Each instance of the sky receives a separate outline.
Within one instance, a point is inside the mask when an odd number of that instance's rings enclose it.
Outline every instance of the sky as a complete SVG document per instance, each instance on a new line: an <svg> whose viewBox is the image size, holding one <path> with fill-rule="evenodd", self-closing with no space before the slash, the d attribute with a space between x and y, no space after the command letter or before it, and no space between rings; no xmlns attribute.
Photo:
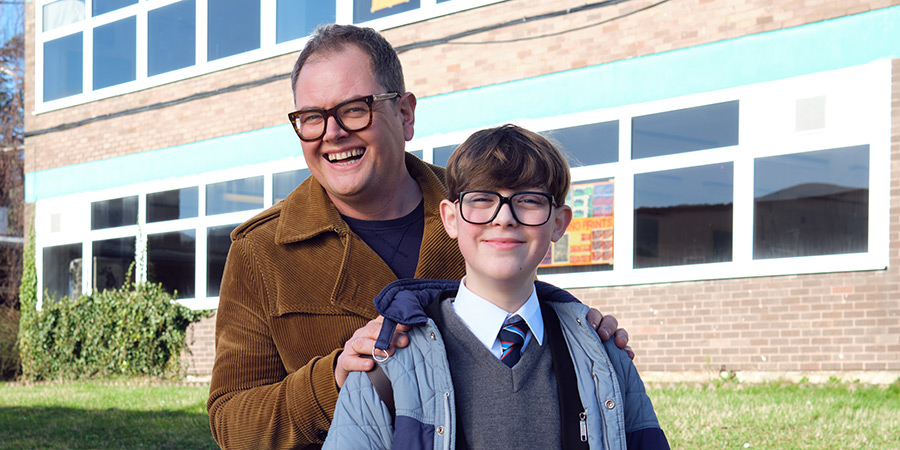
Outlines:
<svg viewBox="0 0 900 450"><path fill-rule="evenodd" d="M24 8L23 3L15 4L10 4L10 0L0 0L0 41L4 41L4 42L16 33L17 22L20 14L24 14Z"/></svg>

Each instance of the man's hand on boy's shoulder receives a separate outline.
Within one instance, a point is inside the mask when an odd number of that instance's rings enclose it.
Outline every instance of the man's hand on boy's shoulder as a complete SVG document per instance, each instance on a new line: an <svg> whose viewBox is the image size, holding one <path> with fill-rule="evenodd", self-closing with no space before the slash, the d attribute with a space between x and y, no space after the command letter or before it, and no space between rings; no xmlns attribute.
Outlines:
<svg viewBox="0 0 900 450"><path fill-rule="evenodd" d="M631 348L627 345L629 340L628 334L626 330L618 327L617 319L611 315L603 315L598 309L592 308L588 311L587 318L588 322L596 329L598 334L603 342L614 336L616 346L626 352L630 359L634 359L635 355Z"/></svg>
<svg viewBox="0 0 900 450"><path fill-rule="evenodd" d="M367 325L356 330L350 339L346 341L344 348L336 360L334 369L335 375L335 381L339 389L342 387L349 373L353 371L368 371L375 367L372 357L374 346L380 332L384 318L380 315L375 319L371 320ZM391 356L397 348L404 348L410 343L406 332L410 330L409 326L397 324L397 331L393 335L391 345L387 352Z"/></svg>

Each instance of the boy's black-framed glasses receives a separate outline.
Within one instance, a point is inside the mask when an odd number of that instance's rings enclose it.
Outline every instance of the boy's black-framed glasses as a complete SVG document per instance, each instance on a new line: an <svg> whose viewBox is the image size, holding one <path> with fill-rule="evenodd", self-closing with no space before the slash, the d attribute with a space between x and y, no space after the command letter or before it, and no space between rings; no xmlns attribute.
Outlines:
<svg viewBox="0 0 900 450"><path fill-rule="evenodd" d="M313 141L321 139L325 134L327 127L327 121L329 116L333 117L339 126L347 132L354 132L363 130L371 126L373 119L372 107L375 102L392 99L401 96L397 91L354 98L342 102L329 109L317 108L308 108L292 112L288 114L289 119L300 139L304 141Z"/></svg>
<svg viewBox="0 0 900 450"><path fill-rule="evenodd" d="M514 219L520 224L526 226L541 226L548 222L551 215L554 199L552 195L544 192L528 191L517 192L507 197L493 191L483 190L467 190L460 193L458 198L461 216L466 222L478 225L488 224L494 220L504 204L509 204Z"/></svg>

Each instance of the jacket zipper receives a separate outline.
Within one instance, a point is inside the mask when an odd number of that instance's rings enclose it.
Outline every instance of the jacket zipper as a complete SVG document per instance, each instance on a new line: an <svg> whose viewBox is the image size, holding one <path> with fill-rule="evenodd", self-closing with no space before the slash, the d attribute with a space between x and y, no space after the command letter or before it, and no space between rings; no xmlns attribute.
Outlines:
<svg viewBox="0 0 900 450"><path fill-rule="evenodd" d="M450 422L450 399L449 401L450 393L445 391L444 396L444 418L445 422L443 439L444 449L446 450L450 450L451 437L451 433Z"/></svg>
<svg viewBox="0 0 900 450"><path fill-rule="evenodd" d="M581 442L587 442L588 440L587 432L586 415L586 411L582 411L579 415L580 435Z"/></svg>

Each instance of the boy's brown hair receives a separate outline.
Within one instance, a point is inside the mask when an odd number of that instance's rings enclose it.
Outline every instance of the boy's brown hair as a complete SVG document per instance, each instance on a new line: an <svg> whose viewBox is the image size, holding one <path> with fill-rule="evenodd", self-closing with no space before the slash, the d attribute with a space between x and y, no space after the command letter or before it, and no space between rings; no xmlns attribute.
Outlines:
<svg viewBox="0 0 900 450"><path fill-rule="evenodd" d="M449 200L454 201L458 198L460 192L471 189L507 189L518 190L539 187L546 187L548 193L553 194L555 206L563 206L570 184L570 175L569 166L559 149L543 136L512 124L508 124L498 127L481 130L473 134L453 152L447 164L445 175L445 181L449 191Z"/></svg>

